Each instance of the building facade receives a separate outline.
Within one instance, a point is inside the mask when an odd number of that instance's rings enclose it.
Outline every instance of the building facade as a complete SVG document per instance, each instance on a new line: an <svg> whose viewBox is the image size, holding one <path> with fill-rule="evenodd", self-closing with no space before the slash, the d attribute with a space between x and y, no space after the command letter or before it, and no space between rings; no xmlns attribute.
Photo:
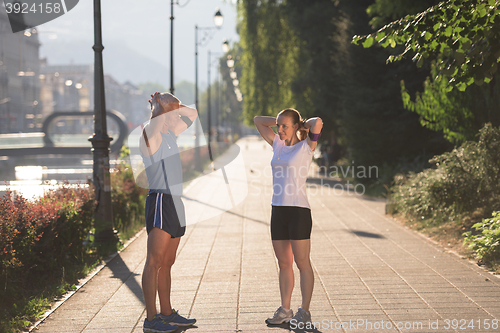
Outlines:
<svg viewBox="0 0 500 333"><path fill-rule="evenodd" d="M39 98L40 94L40 72L39 51L40 45L36 29L30 29L21 32L13 33L10 24L3 2L0 6L0 133L6 133L40 131L40 122L42 118Z"/></svg>

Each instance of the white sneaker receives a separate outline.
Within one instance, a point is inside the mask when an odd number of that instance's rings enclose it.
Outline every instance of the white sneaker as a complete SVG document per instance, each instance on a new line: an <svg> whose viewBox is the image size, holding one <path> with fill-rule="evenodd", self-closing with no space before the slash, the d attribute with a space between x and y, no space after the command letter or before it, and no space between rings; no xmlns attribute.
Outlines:
<svg viewBox="0 0 500 333"><path fill-rule="evenodd" d="M286 310L281 306L276 310L272 318L269 318L265 320L266 324L271 325L279 325L289 321L293 316L293 310L290 309Z"/></svg>
<svg viewBox="0 0 500 333"><path fill-rule="evenodd" d="M293 317L293 318L289 320L289 323L295 325L296 327L299 323L303 323L305 326L307 323L311 323L311 314L300 307L299 307L296 313Z"/></svg>

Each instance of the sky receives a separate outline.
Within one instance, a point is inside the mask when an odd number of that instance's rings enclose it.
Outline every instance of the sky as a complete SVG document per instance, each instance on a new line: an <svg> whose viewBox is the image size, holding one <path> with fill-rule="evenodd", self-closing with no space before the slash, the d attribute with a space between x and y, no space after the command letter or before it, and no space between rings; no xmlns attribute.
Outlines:
<svg viewBox="0 0 500 333"><path fill-rule="evenodd" d="M170 0L144 0L140 1L124 0L102 0L101 5L103 44L105 48L103 53L104 69L105 74L111 74L123 83L125 77L135 83L141 83L148 76L145 72L137 81L125 75L126 68L136 67L141 60L150 60L170 69ZM225 37L231 44L238 41L239 37L236 32L236 22L237 18L236 7L232 0L178 0L179 4L174 6L174 69L175 83L184 80L195 82L195 25L202 27L214 27L214 16L217 8L219 8L225 20L221 28L212 31L213 37L209 42L199 47L198 62L198 72L200 84L207 83L207 51L222 52L222 42ZM93 64L94 58L92 47L94 39L93 0L80 0L76 7L62 16L38 27L41 45L40 56L47 57L50 65L71 64ZM161 73L161 83L168 87L170 82L169 71ZM146 71L151 71L151 81L159 81L151 65ZM127 62L125 69L116 69L115 62ZM215 78L216 65L214 60L211 78ZM200 40L205 32L199 31Z"/></svg>

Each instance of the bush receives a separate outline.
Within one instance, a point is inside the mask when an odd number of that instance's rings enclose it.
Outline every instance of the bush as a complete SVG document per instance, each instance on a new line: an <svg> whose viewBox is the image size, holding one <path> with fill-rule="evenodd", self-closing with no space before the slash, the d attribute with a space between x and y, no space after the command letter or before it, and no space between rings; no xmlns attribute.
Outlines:
<svg viewBox="0 0 500 333"><path fill-rule="evenodd" d="M476 230L475 234L471 231L464 233L465 238L464 245L469 244L467 248L474 250L476 255L476 258L487 262L491 262L499 258L500 258L500 211L498 211L493 213L493 217L488 219L483 219L483 221L475 224L471 227Z"/></svg>
<svg viewBox="0 0 500 333"><path fill-rule="evenodd" d="M435 157L429 161L436 166L432 169L427 169L419 173L411 173L407 176L399 175L395 177L395 185L391 189L391 201L395 204L396 211L412 219L432 219L435 224L445 221L456 219L479 212L482 217L491 216L492 212L500 210L500 131L488 124L479 131L479 141L469 141L452 151Z"/></svg>
<svg viewBox="0 0 500 333"><path fill-rule="evenodd" d="M14 196L9 192L0 201L0 330L9 330L13 327L24 327L32 320L43 312L49 302L38 301L48 295L52 296L55 290L60 289L60 285L76 279L82 270L74 270L74 266L85 266L88 262L88 249L83 243L92 226L92 216L94 209L93 191L89 188L81 186L74 188L65 185L60 189L52 191L41 198L29 201L21 196Z"/></svg>
<svg viewBox="0 0 500 333"><path fill-rule="evenodd" d="M140 187L136 185L133 172L130 165L123 162L115 167L115 171L111 174L112 200L113 217L114 227L120 234L120 239L126 239L133 235L136 231L145 226L145 202L148 190ZM124 161L129 153L127 148L122 148L120 159Z"/></svg>

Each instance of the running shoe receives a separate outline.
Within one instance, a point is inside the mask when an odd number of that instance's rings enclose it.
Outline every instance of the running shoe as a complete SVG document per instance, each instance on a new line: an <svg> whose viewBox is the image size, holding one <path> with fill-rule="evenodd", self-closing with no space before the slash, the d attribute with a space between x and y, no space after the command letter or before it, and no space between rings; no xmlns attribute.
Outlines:
<svg viewBox="0 0 500 333"><path fill-rule="evenodd" d="M293 310L290 309L286 310L281 306L276 310L272 318L269 318L265 320L266 324L271 325L279 325L289 321L293 316Z"/></svg>
<svg viewBox="0 0 500 333"><path fill-rule="evenodd" d="M311 314L300 307L299 307L296 313L293 317L293 318L289 320L289 324L293 324L296 328L301 323L302 323L301 327L306 327L303 325L307 325L307 323L311 323Z"/></svg>
<svg viewBox="0 0 500 333"><path fill-rule="evenodd" d="M168 333L173 332L178 328L177 326L173 326L167 323L162 320L159 314L156 314L152 321L148 321L146 317L143 327L143 332L148 333Z"/></svg>
<svg viewBox="0 0 500 333"><path fill-rule="evenodd" d="M177 313L179 312L173 309L172 310L172 314L168 316L166 316L162 314L158 314L162 321L168 324L181 327L185 327L193 325L196 321L196 319L189 319L182 316Z"/></svg>

